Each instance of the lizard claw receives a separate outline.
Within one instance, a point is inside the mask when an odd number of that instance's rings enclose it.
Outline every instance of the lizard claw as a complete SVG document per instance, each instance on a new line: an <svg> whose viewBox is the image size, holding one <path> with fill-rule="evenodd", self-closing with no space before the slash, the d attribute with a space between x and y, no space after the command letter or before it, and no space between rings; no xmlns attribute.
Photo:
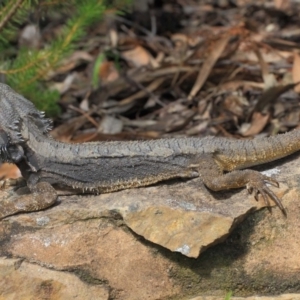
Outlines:
<svg viewBox="0 0 300 300"><path fill-rule="evenodd" d="M263 179L266 183L271 184L271 185L276 187L279 188L279 182L271 177L264 175L263 174Z"/></svg>
<svg viewBox="0 0 300 300"><path fill-rule="evenodd" d="M247 189L250 193L254 192L254 197L258 202L258 195L261 194L267 207L270 208L270 203L269 198L271 198L276 204L280 209L285 216L287 216L286 210L285 209L281 202L281 201L273 191L267 186L266 187L266 183L268 183L276 187L279 187L279 182L274 179L268 176L260 174L261 173L255 173L260 175L261 176L256 176L250 180L249 181L247 185Z"/></svg>
<svg viewBox="0 0 300 300"><path fill-rule="evenodd" d="M252 194L253 190L253 187L248 185L246 187L249 194Z"/></svg>
<svg viewBox="0 0 300 300"><path fill-rule="evenodd" d="M267 195L273 200L280 209L284 215L285 216L287 216L287 213L280 200L275 193L266 186L265 186L263 190L262 196L263 194L264 199L267 198Z"/></svg>
<svg viewBox="0 0 300 300"><path fill-rule="evenodd" d="M256 187L254 190L254 197L257 202L258 200L259 194L261 194L267 207L270 207L271 205L268 197L266 192L264 190L260 190L260 192Z"/></svg>

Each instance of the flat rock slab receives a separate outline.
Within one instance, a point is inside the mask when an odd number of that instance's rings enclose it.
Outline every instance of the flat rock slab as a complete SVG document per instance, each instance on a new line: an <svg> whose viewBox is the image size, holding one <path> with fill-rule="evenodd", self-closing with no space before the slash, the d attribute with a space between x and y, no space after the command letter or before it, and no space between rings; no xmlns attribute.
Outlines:
<svg viewBox="0 0 300 300"><path fill-rule="evenodd" d="M90 195L81 196L77 195L60 196L56 206L40 212L22 214L5 219L16 222L23 226L49 226L93 218L99 218L113 214L117 214L121 216L127 226L137 234L154 243L162 246L172 251L179 252L188 257L196 258L202 252L209 247L224 240L238 223L242 221L248 214L264 206L263 200L258 202L245 189L237 191L211 193L205 188L200 179L196 179L183 182L163 183L155 186L132 189L94 196ZM287 188L286 184L281 184L281 189L275 189L278 196L282 197ZM11 188L7 193L12 194Z"/></svg>
<svg viewBox="0 0 300 300"><path fill-rule="evenodd" d="M92 286L83 282L75 275L57 271L50 270L37 265L26 263L19 259L8 259L0 257L0 274L1 278L0 283L0 299L6 299L4 300L15 299L62 299L66 300L79 299L93 300L91 299L105 300L109 300L109 294L108 290L101 286Z"/></svg>
<svg viewBox="0 0 300 300"><path fill-rule="evenodd" d="M51 293L47 299L120 299L124 300L157 299L164 299L179 293L179 288L170 277L170 271L176 266L166 258L154 252L152 248L145 245L122 225L105 218L97 219L92 219L62 224L52 227L44 226L38 229L30 226L24 227L17 223L0 224L0 256L6 256L20 258L14 266L10 261L7 267L0 259L0 299L41 299L40 297L35 297L35 292L43 292L43 287L46 282ZM67 294L68 290L73 288L73 278L76 289L68 296L60 296ZM71 298L78 291L78 297ZM24 284L29 286L24 291ZM7 297L1 298L2 294ZM32 295L27 297L21 295ZM20 295L14 298L13 295ZM87 290L90 285L91 290Z"/></svg>

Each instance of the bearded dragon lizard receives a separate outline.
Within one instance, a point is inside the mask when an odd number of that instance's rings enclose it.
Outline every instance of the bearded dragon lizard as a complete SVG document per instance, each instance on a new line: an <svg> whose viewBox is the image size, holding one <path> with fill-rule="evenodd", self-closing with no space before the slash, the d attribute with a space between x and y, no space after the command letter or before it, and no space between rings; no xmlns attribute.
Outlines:
<svg viewBox="0 0 300 300"><path fill-rule="evenodd" d="M286 156L300 150L300 130L265 138L256 138L252 140L238 140L215 137L168 138L148 141L94 142L79 144L64 143L51 138L49 134L52 123L29 101L4 84L0 83L0 161L17 164L25 181L32 194L19 196L13 201L0 201L0 219L22 211L27 212L41 210L53 205L58 197L53 185L58 184L78 190L90 192L103 193L149 185L162 181L178 177L187 178L200 177L205 185L211 190L216 191L226 190L245 186L249 192L253 192L256 199L260 193L266 204L270 205L269 198L273 200L283 213L286 213L281 201L265 183L280 186L276 180L257 171L248 169L242 170L249 167L266 163Z"/></svg>

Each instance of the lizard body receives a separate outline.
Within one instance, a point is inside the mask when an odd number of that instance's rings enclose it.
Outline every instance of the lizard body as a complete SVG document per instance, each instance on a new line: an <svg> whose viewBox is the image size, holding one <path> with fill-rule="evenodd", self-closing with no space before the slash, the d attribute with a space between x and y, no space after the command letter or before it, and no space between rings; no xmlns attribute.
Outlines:
<svg viewBox="0 0 300 300"><path fill-rule="evenodd" d="M261 164L281 158L300 150L300 130L265 138L258 138L251 140L237 140L213 137L197 138L175 138L146 141L112 142L96 142L80 144L73 144L56 141L49 136L51 122L40 112L35 108L33 104L4 84L0 84L0 160L17 164L33 195L21 195L14 201L5 201L0 204L0 218L22 211L31 211L43 209L55 203L57 196L56 192L52 185L58 184L77 189L99 193L116 191L121 189L144 186L177 177L191 178L200 176L205 185L212 190L218 191L246 186L250 192L254 191L255 199L260 192L268 205L270 196L285 214L280 199L266 186L266 182L279 186L277 181L254 170L240 170L245 168Z"/></svg>

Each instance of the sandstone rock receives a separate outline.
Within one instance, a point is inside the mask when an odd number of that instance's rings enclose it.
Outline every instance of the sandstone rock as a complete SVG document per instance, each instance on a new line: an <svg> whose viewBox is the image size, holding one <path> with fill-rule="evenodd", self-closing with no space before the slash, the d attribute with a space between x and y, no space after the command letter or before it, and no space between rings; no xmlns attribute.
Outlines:
<svg viewBox="0 0 300 300"><path fill-rule="evenodd" d="M149 187L90 197L70 196L61 196L58 205L44 211L13 216L0 222L0 255L24 260L26 264L38 266L68 275L77 276L78 280L109 293L109 299L188 299L202 295L214 295L222 300L227 291L232 290L235 296L266 295L276 295L299 292L300 272L299 244L300 238L299 216L300 212L300 159L295 156L269 166L269 172L276 172L283 188L278 190L289 215L285 219L278 208L274 208L271 215L267 210L248 215L259 206L245 190L223 193L214 193L215 200L199 185L199 181L175 182ZM247 216L246 220L236 228L226 242L207 250L196 259L186 257L195 255L208 246L225 238L235 225ZM0 295L5 291L5 285L0 288ZM5 272L0 274L1 280L6 276ZM158 246L152 242L163 245Z"/></svg>
<svg viewBox="0 0 300 300"><path fill-rule="evenodd" d="M92 300L96 299L101 300L109 300L109 295L108 290L104 287L100 285L93 285L93 286L83 282L74 275L57 271L53 271L38 265L29 264L18 259L10 259L0 258L0 299L6 300L15 299L59 299L68 300L79 299Z"/></svg>
<svg viewBox="0 0 300 300"><path fill-rule="evenodd" d="M43 266L50 269L72 272L88 283L95 284L101 284L109 290L109 297L115 297L119 299L157 299L169 296L177 293L178 288L173 287L172 280L169 276L169 270L174 265L165 258L156 256L154 252L130 234L105 219L92 219L90 220L61 224L53 227L43 226L39 229L30 227L24 224L6 224L5 236L10 236L8 241L1 249L1 255L9 253L15 257L20 257L29 262Z"/></svg>
<svg viewBox="0 0 300 300"><path fill-rule="evenodd" d="M300 300L300 294L282 294L284 295L272 296L260 296L242 297L231 297L230 300ZM201 296L199 297L198 297L190 299L188 300L220 300L220 297L208 296Z"/></svg>
<svg viewBox="0 0 300 300"><path fill-rule="evenodd" d="M237 224L243 220L249 213L264 206L264 202L256 202L253 196L248 194L245 189L238 193L233 191L222 193L213 193L214 197L208 192L199 179L195 179L185 182L177 182L172 184L164 183L156 186L126 190L118 192L93 196L60 196L58 201L59 205L40 212L15 216L9 219L13 222L19 222L23 225L36 226L53 226L58 223L73 222L93 218L98 218L116 213L121 216L125 224L137 234L154 243L187 256L196 258L202 252L209 247L224 240ZM276 191L281 197L287 186L284 186ZM8 193L12 193L11 189Z"/></svg>

